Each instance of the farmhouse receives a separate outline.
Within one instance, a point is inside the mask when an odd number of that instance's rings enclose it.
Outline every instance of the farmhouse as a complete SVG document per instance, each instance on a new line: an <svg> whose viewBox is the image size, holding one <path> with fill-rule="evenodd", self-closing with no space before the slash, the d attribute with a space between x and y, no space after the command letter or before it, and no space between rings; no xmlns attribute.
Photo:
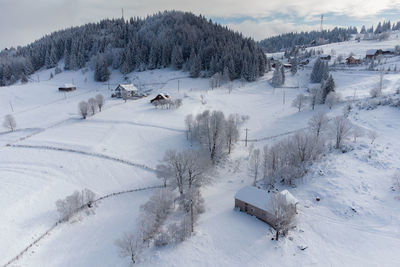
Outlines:
<svg viewBox="0 0 400 267"><path fill-rule="evenodd" d="M296 209L298 201L287 189L277 193L275 192L271 192L252 186L246 186L238 191L235 196L235 208L237 208L241 211L253 216L273 226L275 223L275 219L272 201L273 194L278 194L278 197L283 199L286 205L292 205Z"/></svg>
<svg viewBox="0 0 400 267"><path fill-rule="evenodd" d="M325 60L330 61L331 60L331 56L326 54L322 54L319 56L321 60Z"/></svg>
<svg viewBox="0 0 400 267"><path fill-rule="evenodd" d="M150 103L152 103L156 101L167 100L171 99L169 98L171 97L167 94L159 93L156 97L151 100L150 99Z"/></svg>
<svg viewBox="0 0 400 267"><path fill-rule="evenodd" d="M137 97L138 95L138 89L132 84L119 84L117 88L114 91L114 92L113 96L119 98L128 98Z"/></svg>
<svg viewBox="0 0 400 267"><path fill-rule="evenodd" d="M282 65L284 66L283 67L286 69L291 69L292 65L293 64L286 63Z"/></svg>
<svg viewBox="0 0 400 267"><path fill-rule="evenodd" d="M72 84L65 84L64 86L60 87L59 86L59 91L62 91L67 92L76 90L76 86Z"/></svg>
<svg viewBox="0 0 400 267"><path fill-rule="evenodd" d="M360 64L361 60L359 59L357 59L352 56L351 56L347 58L346 59L346 64L351 65L356 64Z"/></svg>

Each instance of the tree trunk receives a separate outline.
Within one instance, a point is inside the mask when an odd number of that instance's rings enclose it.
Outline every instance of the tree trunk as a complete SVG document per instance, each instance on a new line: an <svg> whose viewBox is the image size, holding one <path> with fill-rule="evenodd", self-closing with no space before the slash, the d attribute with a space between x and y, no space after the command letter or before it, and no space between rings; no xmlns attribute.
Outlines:
<svg viewBox="0 0 400 267"><path fill-rule="evenodd" d="M277 242L279 238L279 231L277 229L276 233L276 237L275 238Z"/></svg>

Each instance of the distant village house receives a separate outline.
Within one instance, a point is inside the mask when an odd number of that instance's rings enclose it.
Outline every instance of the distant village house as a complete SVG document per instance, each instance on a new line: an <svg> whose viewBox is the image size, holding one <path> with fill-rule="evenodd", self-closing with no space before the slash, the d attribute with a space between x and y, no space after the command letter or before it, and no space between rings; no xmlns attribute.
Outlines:
<svg viewBox="0 0 400 267"><path fill-rule="evenodd" d="M290 205L296 209L297 209L298 200L287 190L282 191L277 193L264 190L257 187L251 186L246 186L238 191L235 196L235 208L237 208L241 211L253 216L273 226L275 225L275 216L273 208L272 200L273 194L279 194L278 198L279 197L283 198L286 203L286 205Z"/></svg>
<svg viewBox="0 0 400 267"><path fill-rule="evenodd" d="M361 60L359 59L354 58L353 56L349 56L351 57L346 58L346 64L350 65L359 64L361 63Z"/></svg>
<svg viewBox="0 0 400 267"><path fill-rule="evenodd" d="M157 101L166 100L170 100L170 96L167 94L159 93L157 96L150 100L150 103L153 103Z"/></svg>
<svg viewBox="0 0 400 267"><path fill-rule="evenodd" d="M72 84L65 84L64 86L60 87L59 86L59 91L62 91L67 92L76 90L76 86Z"/></svg>
<svg viewBox="0 0 400 267"><path fill-rule="evenodd" d="M375 59L380 55L393 55L395 52L395 50L391 48L387 48L389 49L373 49L367 50L366 54L366 58L369 59Z"/></svg>
<svg viewBox="0 0 400 267"><path fill-rule="evenodd" d="M114 91L113 97L122 98L134 98L139 96L138 93L138 89L132 84L119 84L115 90Z"/></svg>
<svg viewBox="0 0 400 267"><path fill-rule="evenodd" d="M321 60L325 60L330 61L331 59L331 55L323 54L322 54L319 56Z"/></svg>

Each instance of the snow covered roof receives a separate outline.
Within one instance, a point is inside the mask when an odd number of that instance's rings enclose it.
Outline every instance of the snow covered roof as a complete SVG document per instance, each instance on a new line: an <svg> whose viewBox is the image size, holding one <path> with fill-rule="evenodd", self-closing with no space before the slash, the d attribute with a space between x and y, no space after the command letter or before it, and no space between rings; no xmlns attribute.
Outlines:
<svg viewBox="0 0 400 267"><path fill-rule="evenodd" d="M246 186L241 189L235 194L235 198L263 210L271 211L272 213L272 205L271 196L268 192L268 191L252 186Z"/></svg>
<svg viewBox="0 0 400 267"><path fill-rule="evenodd" d="M366 55L375 55L377 51L377 49L371 49L366 51Z"/></svg>
<svg viewBox="0 0 400 267"><path fill-rule="evenodd" d="M295 205L299 202L288 190L284 190L278 193L280 194L280 195L284 197L286 201L286 205Z"/></svg>
<svg viewBox="0 0 400 267"><path fill-rule="evenodd" d="M169 98L169 96L162 93L159 93L160 96L165 99Z"/></svg>
<svg viewBox="0 0 400 267"><path fill-rule="evenodd" d="M138 89L132 84L120 84L118 85L127 91L137 91Z"/></svg>
<svg viewBox="0 0 400 267"><path fill-rule="evenodd" d="M68 83L63 86L65 88L70 88L77 87L73 84L70 84Z"/></svg>
<svg viewBox="0 0 400 267"><path fill-rule="evenodd" d="M273 213L272 200L271 198L273 193L268 193L268 191L259 188L254 186L246 186L241 189L236 193L235 198L256 207ZM283 198L286 205L292 205L296 206L299 201L287 190L283 190L278 193L280 199Z"/></svg>
<svg viewBox="0 0 400 267"><path fill-rule="evenodd" d="M328 54L321 54L320 57L322 58L326 58L331 56Z"/></svg>

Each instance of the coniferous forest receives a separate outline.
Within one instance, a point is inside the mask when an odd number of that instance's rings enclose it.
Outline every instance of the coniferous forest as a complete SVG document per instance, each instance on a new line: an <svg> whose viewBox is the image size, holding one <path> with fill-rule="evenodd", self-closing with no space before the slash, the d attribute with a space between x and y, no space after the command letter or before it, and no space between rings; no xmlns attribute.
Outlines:
<svg viewBox="0 0 400 267"><path fill-rule="evenodd" d="M241 33L234 32L201 16L196 16L191 13L175 11L166 11L145 18L115 19L109 19L103 20L98 23L92 23L55 32L40 39L24 47L6 49L0 52L0 86L12 84L20 79L26 81L28 76L42 68L52 68L57 66L66 70L78 70L82 68L89 67L95 70L95 80L104 81L108 79L109 70L118 68L124 75L133 71L140 71L170 67L190 72L192 77L203 75L209 77L216 73L228 72L230 79L242 78L248 81L253 81L265 73L268 59L253 39L243 37Z"/></svg>

